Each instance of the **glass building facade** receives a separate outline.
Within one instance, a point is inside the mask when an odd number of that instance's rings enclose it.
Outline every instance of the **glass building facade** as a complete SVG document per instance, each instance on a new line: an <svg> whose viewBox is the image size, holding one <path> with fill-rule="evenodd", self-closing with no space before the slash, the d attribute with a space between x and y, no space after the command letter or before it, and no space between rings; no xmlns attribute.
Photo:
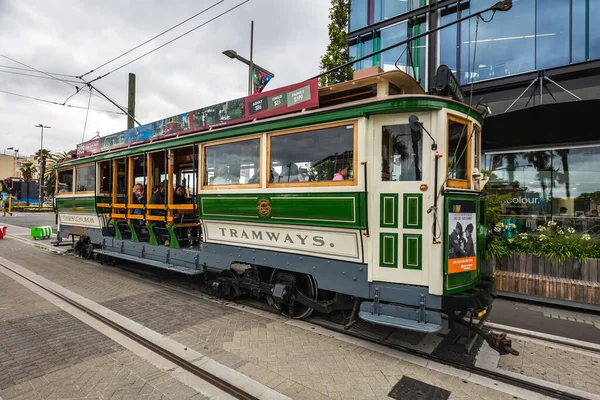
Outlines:
<svg viewBox="0 0 600 400"><path fill-rule="evenodd" d="M600 182L598 175L600 168L600 146L561 148L497 154L493 153L485 154L483 158L484 168L492 174L487 186L488 194L499 196L502 200L502 217L516 224L519 232L532 232L551 219L579 232L600 233Z"/></svg>
<svg viewBox="0 0 600 400"><path fill-rule="evenodd" d="M547 69L586 61L600 59L600 25L592 23L600 14L600 0L513 0L513 7L510 11L495 13L492 23L477 22L477 18L467 20L439 31L435 39L439 42L439 50L436 59L428 59L426 48L428 41L424 38L413 42L408 49L402 46L354 64L356 70L377 66L387 71L397 67L421 80L422 85L426 85L425 75L427 67L433 71L441 64L448 65L462 84L513 75L525 72ZM351 9L349 25L349 43L351 56L358 58L423 32L430 26L441 26L487 8L499 0L479 0L457 1L431 12L427 12L427 0L351 0ZM493 16L490 12L482 15L487 21ZM414 15L420 8L424 13ZM403 14L411 17L403 20ZM472 58L476 47L476 59Z"/></svg>
<svg viewBox="0 0 600 400"><path fill-rule="evenodd" d="M532 105L547 107L547 103L562 103L561 108L546 118L567 118L574 113L566 110L566 104L577 99L590 102L600 97L600 60L600 41L600 24L592 23L600 17L600 0L513 0L513 8L507 12L492 13L483 14L484 21L471 18L413 42L408 46L401 46L354 64L355 70L378 66L387 71L398 68L418 79L426 90L430 89L431 79L440 64L448 65L466 91L473 89L475 102L483 99L493 111L492 119L507 112L519 112ZM587 138L582 142L573 141L573 132L542 132L539 123L527 125L531 129L506 147L491 151L486 148L486 127L483 128L483 168L493 175L487 187L489 195L503 196L502 212L504 219L514 222L524 232L535 230L537 226L553 219L582 232L600 232L600 180L596 178L600 170L600 138L592 131L578 135ZM402 0L351 0L349 31L350 55L358 58L434 28L448 24L494 5L499 0L458 0L454 1ZM501 135L515 129L513 125L494 130ZM538 140L542 135L558 138L551 144ZM522 125L524 120L512 119L512 124ZM547 129L560 130L555 123ZM522 118L531 118L531 114L523 114ZM533 79L541 83L533 87Z"/></svg>

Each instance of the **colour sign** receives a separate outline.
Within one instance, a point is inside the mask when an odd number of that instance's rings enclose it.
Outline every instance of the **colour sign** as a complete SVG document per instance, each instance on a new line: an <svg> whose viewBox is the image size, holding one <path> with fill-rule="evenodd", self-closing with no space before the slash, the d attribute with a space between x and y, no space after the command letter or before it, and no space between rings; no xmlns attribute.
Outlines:
<svg viewBox="0 0 600 400"><path fill-rule="evenodd" d="M94 139L77 145L77 156L81 157L91 155L103 151L112 150L194 132L199 132L205 130L288 113L300 110L318 107L318 79L308 81L213 105L184 113L100 138Z"/></svg>
<svg viewBox="0 0 600 400"><path fill-rule="evenodd" d="M460 273L475 270L477 269L476 244L476 216L475 203L471 201L449 199L448 222L448 274Z"/></svg>

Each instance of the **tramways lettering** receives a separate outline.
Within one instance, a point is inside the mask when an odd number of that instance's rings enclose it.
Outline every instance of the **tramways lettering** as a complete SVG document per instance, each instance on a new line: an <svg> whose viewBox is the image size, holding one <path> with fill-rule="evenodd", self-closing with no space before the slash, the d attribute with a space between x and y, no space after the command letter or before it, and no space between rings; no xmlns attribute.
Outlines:
<svg viewBox="0 0 600 400"><path fill-rule="evenodd" d="M250 234L244 229L241 230L229 228L219 228L224 238L225 237L247 239L262 241L268 241L277 243L281 241L282 243L297 244L304 246L309 246L312 242L312 246L320 247L325 246L325 242L323 236L313 236L309 239L309 235L291 234L285 234L285 236L278 232L250 230ZM305 243L308 239L310 243ZM331 247L335 247L334 243Z"/></svg>

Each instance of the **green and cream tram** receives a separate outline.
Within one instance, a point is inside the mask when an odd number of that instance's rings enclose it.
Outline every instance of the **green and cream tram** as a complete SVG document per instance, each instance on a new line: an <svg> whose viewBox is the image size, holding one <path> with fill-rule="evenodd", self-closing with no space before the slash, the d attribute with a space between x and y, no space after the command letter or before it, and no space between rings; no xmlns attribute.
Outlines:
<svg viewBox="0 0 600 400"><path fill-rule="evenodd" d="M233 298L245 293L268 296L283 314L298 319L314 311L326 312L356 306L359 317L370 322L421 332L438 332L442 326L442 313L449 316L451 324L466 312L483 315L493 300L494 281L479 272L481 253L485 240L484 205L481 194L485 182L480 172L480 137L483 118L476 110L449 98L427 95L414 79L399 70L371 75L321 89L314 80L203 108L78 145L78 157L57 167L59 237L78 236L80 252L103 259L122 259L190 274L207 274L207 283L217 294ZM502 354L510 349L510 342L497 341L496 347ZM140 202L133 189L139 183L145 192Z"/></svg>

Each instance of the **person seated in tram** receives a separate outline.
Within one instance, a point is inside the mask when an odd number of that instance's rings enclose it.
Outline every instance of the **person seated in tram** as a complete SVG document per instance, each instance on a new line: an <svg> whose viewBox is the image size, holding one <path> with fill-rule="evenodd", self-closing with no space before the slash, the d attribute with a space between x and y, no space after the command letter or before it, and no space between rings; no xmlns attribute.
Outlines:
<svg viewBox="0 0 600 400"><path fill-rule="evenodd" d="M233 184L235 183L232 178L233 177L229 174L228 167L226 166L220 166L222 167L218 167L215 171L215 175L212 182L212 185L226 185Z"/></svg>
<svg viewBox="0 0 600 400"><path fill-rule="evenodd" d="M165 203L165 187L164 183L161 183L153 188L153 193L150 200L150 204L157 204L164 205ZM157 215L162 216L166 215L164 210L152 210L151 213L153 215Z"/></svg>
<svg viewBox="0 0 600 400"><path fill-rule="evenodd" d="M279 178L279 182L302 182L307 181L306 177L302 174L299 167L294 163L289 163L287 170L282 173Z"/></svg>
<svg viewBox="0 0 600 400"><path fill-rule="evenodd" d="M145 197L143 185L140 183L136 183L133 188L133 195L132 202L133 204L137 204L144 205L145 203ZM144 215L144 213L143 209L139 208L135 208L133 212L133 214L138 215ZM139 220L139 222L142 226L144 224L143 220Z"/></svg>
<svg viewBox="0 0 600 400"><path fill-rule="evenodd" d="M348 167L344 165L341 165L334 174L332 180L335 181L345 180L348 179L348 173L349 175Z"/></svg>

